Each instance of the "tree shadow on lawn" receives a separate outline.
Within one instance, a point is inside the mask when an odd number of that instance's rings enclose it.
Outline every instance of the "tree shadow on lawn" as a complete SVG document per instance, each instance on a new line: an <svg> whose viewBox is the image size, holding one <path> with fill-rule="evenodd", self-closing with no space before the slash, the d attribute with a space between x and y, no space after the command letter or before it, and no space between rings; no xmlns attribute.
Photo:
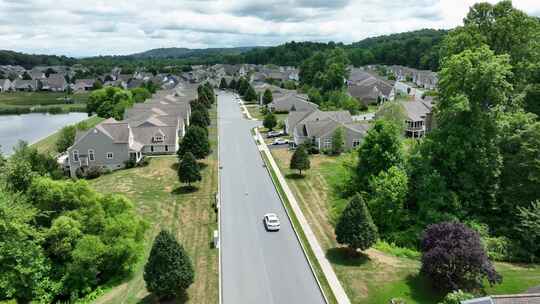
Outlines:
<svg viewBox="0 0 540 304"><path fill-rule="evenodd" d="M176 173L177 170L178 172L179 162L175 162L170 166L172 170L173 169Z"/></svg>
<svg viewBox="0 0 540 304"><path fill-rule="evenodd" d="M174 298L164 299L159 299L155 296L152 294L148 294L148 295L138 301L138 304L180 304L187 303L189 299L188 295L184 294Z"/></svg>
<svg viewBox="0 0 540 304"><path fill-rule="evenodd" d="M298 173L290 173L285 175L285 177L288 179L301 179L305 178L305 175L302 174L302 175Z"/></svg>
<svg viewBox="0 0 540 304"><path fill-rule="evenodd" d="M348 266L360 266L365 264L370 261L370 258L365 254L361 252L354 253L349 249L345 247L338 247L327 250L326 255L327 259L332 263L337 265Z"/></svg>
<svg viewBox="0 0 540 304"><path fill-rule="evenodd" d="M444 298L445 294L444 292L440 292L434 289L432 284L430 283L430 279L417 273L415 274L409 274L405 279L406 283L409 288L410 292L410 297L414 300L419 303L438 303Z"/></svg>
<svg viewBox="0 0 540 304"><path fill-rule="evenodd" d="M177 194L175 195L182 194L187 194L196 192L198 189L197 187L192 185L190 186L184 185L186 186L180 186L172 191L172 194Z"/></svg>

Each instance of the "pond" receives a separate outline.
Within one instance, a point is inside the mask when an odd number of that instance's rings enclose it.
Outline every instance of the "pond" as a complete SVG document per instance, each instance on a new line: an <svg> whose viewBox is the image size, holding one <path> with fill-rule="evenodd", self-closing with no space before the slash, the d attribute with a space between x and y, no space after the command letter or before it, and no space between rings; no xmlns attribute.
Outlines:
<svg viewBox="0 0 540 304"><path fill-rule="evenodd" d="M87 113L77 113L73 113L50 115L52 114L35 113L20 115L0 115L0 144L2 152L6 155L12 154L13 147L17 144L19 140L24 140L30 144L34 143L47 136L59 130L64 126L77 123L88 118Z"/></svg>

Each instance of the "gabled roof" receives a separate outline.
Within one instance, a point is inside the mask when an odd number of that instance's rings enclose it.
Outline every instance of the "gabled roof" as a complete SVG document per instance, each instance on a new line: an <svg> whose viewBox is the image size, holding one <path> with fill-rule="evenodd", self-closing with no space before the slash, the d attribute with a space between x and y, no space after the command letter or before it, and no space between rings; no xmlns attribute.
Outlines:
<svg viewBox="0 0 540 304"><path fill-rule="evenodd" d="M274 98L273 102L269 106L276 111L303 111L314 110L318 108L318 105L308 101L309 100L302 98L304 97L293 93L294 94L288 94Z"/></svg>
<svg viewBox="0 0 540 304"><path fill-rule="evenodd" d="M426 102L419 100L416 100L412 101L404 102L403 104L407 117L412 121L419 121L424 120L427 114L431 112L432 108L432 105Z"/></svg>
<svg viewBox="0 0 540 304"><path fill-rule="evenodd" d="M178 138L177 127L168 127L170 126L162 127L142 126L138 127L132 129L133 135L135 141L144 145L151 145L156 143L152 139L158 134L164 137L162 142L159 144L170 145L176 145Z"/></svg>
<svg viewBox="0 0 540 304"><path fill-rule="evenodd" d="M112 139L114 143L129 143L129 126L127 122L123 121L117 121L113 118L110 118L95 126L95 128Z"/></svg>
<svg viewBox="0 0 540 304"><path fill-rule="evenodd" d="M308 111L300 112L294 111L289 114L287 120L288 128L297 130L295 129L305 130L301 133L310 133L310 129L312 134L318 134L319 130L330 127L335 123L346 124L353 122L351 115L348 111L325 111L315 110L313 111Z"/></svg>

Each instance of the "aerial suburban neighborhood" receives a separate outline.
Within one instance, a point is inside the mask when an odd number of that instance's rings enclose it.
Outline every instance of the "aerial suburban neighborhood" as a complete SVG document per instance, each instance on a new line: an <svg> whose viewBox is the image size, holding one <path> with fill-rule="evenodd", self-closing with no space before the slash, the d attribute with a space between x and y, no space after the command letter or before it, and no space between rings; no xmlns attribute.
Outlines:
<svg viewBox="0 0 540 304"><path fill-rule="evenodd" d="M540 304L540 3L534 0L452 1L203 1L105 2L0 1L0 264L0 304L31 303L65 303L368 304Z"/></svg>

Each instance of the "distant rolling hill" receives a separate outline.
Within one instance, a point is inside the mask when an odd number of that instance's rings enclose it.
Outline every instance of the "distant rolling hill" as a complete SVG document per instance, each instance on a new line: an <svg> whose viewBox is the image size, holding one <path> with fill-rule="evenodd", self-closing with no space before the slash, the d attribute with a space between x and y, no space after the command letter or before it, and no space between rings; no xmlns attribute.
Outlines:
<svg viewBox="0 0 540 304"><path fill-rule="evenodd" d="M131 57L137 59L177 59L197 57L205 57L215 55L237 55L251 50L260 47L237 47L233 48L215 48L199 49L177 48L159 48L150 50L140 53L129 55L126 57Z"/></svg>

